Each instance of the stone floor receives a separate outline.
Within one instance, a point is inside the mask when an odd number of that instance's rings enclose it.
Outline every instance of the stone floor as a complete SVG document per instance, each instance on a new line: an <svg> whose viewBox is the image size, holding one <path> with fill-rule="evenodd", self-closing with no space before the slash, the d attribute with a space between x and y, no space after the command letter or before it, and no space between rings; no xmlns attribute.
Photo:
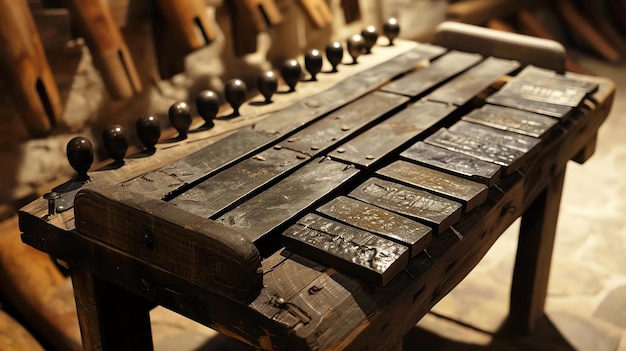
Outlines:
<svg viewBox="0 0 626 351"><path fill-rule="evenodd" d="M413 330L405 340L404 350L555 350L626 351L626 256L622 256L626 251L626 147L626 65L610 65L584 56L579 62L598 75L612 78L617 83L617 93L612 112L600 131L595 155L583 166L573 163L568 166L552 266L545 317L532 335L522 338L514 338L499 331L507 313L509 290L517 241L517 223L506 232L469 276L434 308ZM223 336L159 307L152 312L153 328L156 351L178 350L251 350L247 346Z"/></svg>

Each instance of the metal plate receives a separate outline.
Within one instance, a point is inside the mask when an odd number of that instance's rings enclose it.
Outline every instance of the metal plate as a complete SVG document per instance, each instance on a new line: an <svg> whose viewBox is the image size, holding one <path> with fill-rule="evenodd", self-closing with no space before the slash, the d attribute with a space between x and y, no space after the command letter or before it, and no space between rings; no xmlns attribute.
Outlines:
<svg viewBox="0 0 626 351"><path fill-rule="evenodd" d="M415 219L432 227L436 233L440 233L459 219L462 211L462 206L461 204L427 192L389 181L377 178L371 178L354 189L349 195L354 198Z"/></svg>
<svg viewBox="0 0 626 351"><path fill-rule="evenodd" d="M430 243L432 239L432 229L429 227L410 219L369 204L347 197L342 196L332 200L326 204L318 208L316 211L343 223L377 234L395 242L406 246L410 248L410 256L413 257L426 248Z"/></svg>
<svg viewBox="0 0 626 351"><path fill-rule="evenodd" d="M326 159L315 159L310 162L273 186L219 217L216 221L224 225L238 228L250 240L259 246L264 236L303 212L328 195L356 174L359 170L341 163Z"/></svg>
<svg viewBox="0 0 626 351"><path fill-rule="evenodd" d="M415 164L400 160L393 163L379 170L377 174L395 181L419 188L462 203L466 212L485 202L488 192L488 187L483 184L455 176Z"/></svg>
<svg viewBox="0 0 626 351"><path fill-rule="evenodd" d="M287 248L306 257L346 272L368 282L383 286L404 269L408 263L408 248L404 246L362 230L329 220L314 214L308 214L283 233L283 242Z"/></svg>
<svg viewBox="0 0 626 351"><path fill-rule="evenodd" d="M507 83L498 93L513 96L518 96L522 99L572 107L578 107L587 93L579 90L560 86L552 85L547 82L539 81L541 82L514 79Z"/></svg>
<svg viewBox="0 0 626 351"><path fill-rule="evenodd" d="M452 104L459 106L463 105L496 81L519 67L519 63L516 61L507 60L490 57L482 62L433 92L425 97L428 100Z"/></svg>
<svg viewBox="0 0 626 351"><path fill-rule="evenodd" d="M335 111L290 137L281 143L281 146L304 153L314 157L325 151L331 146L339 143L346 138L361 131L365 128L370 126L378 120L408 102L408 98L402 97L392 94L379 92L375 92L365 96L358 100Z"/></svg>
<svg viewBox="0 0 626 351"><path fill-rule="evenodd" d="M329 155L334 158L363 167L368 167L377 162L382 158L423 133L431 130L442 122L456 107L432 102L419 102L412 105L354 138L333 151Z"/></svg>
<svg viewBox="0 0 626 351"><path fill-rule="evenodd" d="M214 216L219 213L240 203L245 199L276 182L280 177L308 160L308 156L286 149L267 149L224 170L205 180L196 186L187 190L171 200L171 203L191 213L207 218Z"/></svg>
<svg viewBox="0 0 626 351"><path fill-rule="evenodd" d="M444 128L442 128L424 140L427 143L471 156L486 161L495 163L503 167L503 171L504 175L509 174L518 169L522 164L525 159L525 154L520 151L512 149L496 144L489 143L460 134L453 133Z"/></svg>
<svg viewBox="0 0 626 351"><path fill-rule="evenodd" d="M464 71L478 62L482 59L481 55L455 51L451 51L430 64L429 66L417 71L409 73L398 79L383 87L382 90L388 92L415 98L444 81Z"/></svg>
<svg viewBox="0 0 626 351"><path fill-rule="evenodd" d="M463 121L459 121L449 128L450 131L455 133L464 135L487 142L497 144L529 154L533 154L538 151L541 139L519 134L514 132L506 131L474 123Z"/></svg>
<svg viewBox="0 0 626 351"><path fill-rule="evenodd" d="M598 85L597 83L574 78L574 77L555 74L556 72L530 65L529 65L516 75L516 79L521 79L529 81L540 81L547 84L555 86L559 86L570 89L575 89L587 93L592 93L598 89Z"/></svg>
<svg viewBox="0 0 626 351"><path fill-rule="evenodd" d="M484 105L480 110L474 110L462 118L464 120L503 130L509 131L537 138L544 138L548 135L550 130L557 124L557 120L548 117L533 113L516 109L492 105Z"/></svg>
<svg viewBox="0 0 626 351"><path fill-rule="evenodd" d="M451 174L457 175L491 186L500 178L501 167L495 164L462 154L419 142L402 152L400 156L428 167L432 167Z"/></svg>
<svg viewBox="0 0 626 351"><path fill-rule="evenodd" d="M486 99L487 103L510 107L532 112L538 113L549 116L562 119L568 118L573 110L573 107L555 104L542 101L533 100L525 98L521 93L516 93L509 91L500 90Z"/></svg>

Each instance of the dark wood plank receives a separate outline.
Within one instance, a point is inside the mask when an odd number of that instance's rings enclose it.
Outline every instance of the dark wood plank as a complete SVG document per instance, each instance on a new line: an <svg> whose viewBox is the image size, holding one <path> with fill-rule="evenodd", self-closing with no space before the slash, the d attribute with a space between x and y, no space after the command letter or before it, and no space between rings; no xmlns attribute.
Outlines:
<svg viewBox="0 0 626 351"><path fill-rule="evenodd" d="M435 233L440 233L460 218L462 210L461 204L427 192L389 181L377 178L371 178L358 186L349 195L352 197L373 205L404 215L422 222L432 227Z"/></svg>
<svg viewBox="0 0 626 351"><path fill-rule="evenodd" d="M283 147L304 153L314 157L318 156L334 145L338 144L345 139L360 132L399 108L408 102L408 98L381 92L374 92L363 97L346 106L335 111L297 133L291 136L280 144Z"/></svg>
<svg viewBox="0 0 626 351"><path fill-rule="evenodd" d="M460 176L491 186L499 179L501 170L500 166L469 156L438 147L427 144L423 142L418 142L400 154L400 156L408 160L449 173Z"/></svg>
<svg viewBox="0 0 626 351"><path fill-rule="evenodd" d="M432 237L432 229L420 223L386 210L348 197L340 196L319 207L316 211L338 221L376 234L398 243L410 247L410 257L415 256L430 244Z"/></svg>
<svg viewBox="0 0 626 351"><path fill-rule="evenodd" d="M520 151L496 144L489 143L478 139L471 138L461 134L452 133L448 129L443 128L432 135L425 139L426 143L448 149L448 150L460 153L500 165L502 168L504 175L510 174L521 166L527 155Z"/></svg>
<svg viewBox="0 0 626 351"><path fill-rule="evenodd" d="M519 67L519 63L516 61L506 60L490 57L482 62L433 92L425 97L427 100L452 104L460 106L465 104L496 81Z"/></svg>
<svg viewBox="0 0 626 351"><path fill-rule="evenodd" d="M384 286L396 275L405 268L408 262L409 252L407 247L365 231L321 217L315 214L308 214L284 232L282 238L284 243L287 248L318 261L346 272L374 284Z"/></svg>
<svg viewBox="0 0 626 351"><path fill-rule="evenodd" d="M478 124L463 121L459 121L449 128L451 132L465 135L469 137L487 142L496 144L528 154L528 156L534 155L538 150L539 152L540 139L513 132L506 131Z"/></svg>
<svg viewBox="0 0 626 351"><path fill-rule="evenodd" d="M486 201L488 189L486 185L442 172L405 161L399 160L379 170L376 174L395 181L419 188L462 203L464 207L465 212L469 211Z"/></svg>
<svg viewBox="0 0 626 351"><path fill-rule="evenodd" d="M357 169L338 162L323 158L313 160L309 163L267 190L254 197L219 217L216 221L225 226L240 229L246 238L259 246L262 239L270 241L276 238L264 238L270 233L276 233L277 228L323 199L359 172Z"/></svg>
<svg viewBox="0 0 626 351"><path fill-rule="evenodd" d="M454 111L456 107L432 102L417 102L384 121L366 131L334 150L329 154L332 158L363 167L368 167L374 164L393 151L401 147L423 133L430 131L442 122L450 113Z"/></svg>
<svg viewBox="0 0 626 351"><path fill-rule="evenodd" d="M550 131L559 122L555 119L551 118L542 115L507 107L503 107L494 105L485 105L480 109L474 110L461 119L474 123L482 124L490 127L513 132L529 136L543 139L550 135Z"/></svg>
<svg viewBox="0 0 626 351"><path fill-rule="evenodd" d="M455 51L451 51L430 64L429 66L414 72L408 74L382 87L383 91L416 98L448 79L462 72L482 60L482 56L477 54L467 53Z"/></svg>

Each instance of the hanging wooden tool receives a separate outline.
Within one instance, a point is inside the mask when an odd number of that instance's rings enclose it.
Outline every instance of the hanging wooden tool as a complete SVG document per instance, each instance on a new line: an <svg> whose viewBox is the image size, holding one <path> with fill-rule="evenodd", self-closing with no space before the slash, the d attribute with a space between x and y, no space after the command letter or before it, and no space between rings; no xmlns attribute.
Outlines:
<svg viewBox="0 0 626 351"><path fill-rule="evenodd" d="M114 21L107 0L66 0L67 7L70 11L72 18L80 34L84 39L93 57L94 64L101 74L104 82L111 96L115 99L121 99L128 98L141 91L142 85L124 39L118 26Z"/></svg>
<svg viewBox="0 0 626 351"><path fill-rule="evenodd" d="M324 28L332 22L332 15L328 6L325 0L300 0L300 3L305 11L307 15L318 28Z"/></svg>
<svg viewBox="0 0 626 351"><path fill-rule="evenodd" d="M282 23L282 15L274 0L235 0L226 2L229 7L230 14L235 55L240 56L256 52L257 48L257 37L258 33L266 30L270 27Z"/></svg>
<svg viewBox="0 0 626 351"><path fill-rule="evenodd" d="M342 6L345 22L347 25L358 20L361 18L361 12L359 2L359 0L341 0L341 8Z"/></svg>
<svg viewBox="0 0 626 351"><path fill-rule="evenodd" d="M60 118L62 107L59 92L50 68L36 27L32 16L25 0L0 0L0 63L0 74L7 89L11 94L17 110L30 134L37 137L47 135Z"/></svg>

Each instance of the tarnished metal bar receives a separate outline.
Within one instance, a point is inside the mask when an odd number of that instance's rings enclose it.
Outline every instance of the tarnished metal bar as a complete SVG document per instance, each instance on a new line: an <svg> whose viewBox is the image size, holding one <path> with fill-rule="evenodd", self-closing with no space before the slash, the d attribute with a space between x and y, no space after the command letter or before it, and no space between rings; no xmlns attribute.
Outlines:
<svg viewBox="0 0 626 351"><path fill-rule="evenodd" d="M400 156L428 167L432 167L443 171L449 173L457 175L491 186L500 178L501 167L495 164L480 160L476 158L431 145L426 144L422 142L419 142L402 152Z"/></svg>
<svg viewBox="0 0 626 351"><path fill-rule="evenodd" d="M398 243L409 247L411 258L416 255L430 245L432 238L432 228L397 214L369 204L347 197L342 196L334 199L320 207L316 211L338 221L376 234Z"/></svg>
<svg viewBox="0 0 626 351"><path fill-rule="evenodd" d="M408 185L413 186L462 203L466 212L471 210L481 204L486 200L488 192L488 187L483 184L462 178L432 169L408 162L400 160L393 163L379 170L377 174Z"/></svg>
<svg viewBox="0 0 626 351"><path fill-rule="evenodd" d="M388 92L411 97L414 98L418 97L442 82L462 72L482 60L482 56L477 54L465 53L456 51L452 51L432 62L429 66L414 72L409 73L383 87L381 90Z"/></svg>
<svg viewBox="0 0 626 351"><path fill-rule="evenodd" d="M365 231L312 214L308 214L284 232L282 238L286 247L293 251L306 253L306 257L328 265L372 283L383 286L404 269L408 263L408 248L404 246Z"/></svg>
<svg viewBox="0 0 626 351"><path fill-rule="evenodd" d="M538 151L541 139L520 134L514 132L506 131L490 127L464 121L459 121L449 128L451 132L464 135L487 142L505 146L531 155Z"/></svg>
<svg viewBox="0 0 626 351"><path fill-rule="evenodd" d="M571 77L560 75L553 71L529 65L516 75L516 79L521 79L529 81L539 81L552 85L564 87L570 89L576 89L588 93L592 93L598 89L598 83L586 80L582 80Z"/></svg>
<svg viewBox="0 0 626 351"><path fill-rule="evenodd" d="M442 128L424 140L426 143L448 149L449 150L465 154L479 159L497 164L503 167L503 171L504 175L509 174L518 169L526 158L524 153L520 151L496 144L489 143L460 134L453 133L446 129Z"/></svg>
<svg viewBox="0 0 626 351"><path fill-rule="evenodd" d="M440 233L460 218L463 206L459 203L427 192L389 181L377 178L371 178L355 188L349 195L352 197L360 200L415 219L432 227L436 233Z"/></svg>
<svg viewBox="0 0 626 351"><path fill-rule="evenodd" d="M439 125L456 107L432 102L418 102L366 131L329 153L330 157L363 167L368 167L377 162L387 155L423 133L431 130Z"/></svg>
<svg viewBox="0 0 626 351"><path fill-rule="evenodd" d="M549 131L557 124L557 120L541 115L530 112L510 108L491 105L485 105L480 109L474 110L462 118L464 120L503 130L543 139L550 134Z"/></svg>
<svg viewBox="0 0 626 351"><path fill-rule="evenodd" d="M440 102L462 106L478 94L487 88L498 79L513 71L519 67L519 62L516 61L506 60L489 57L477 65L425 97L428 100Z"/></svg>

